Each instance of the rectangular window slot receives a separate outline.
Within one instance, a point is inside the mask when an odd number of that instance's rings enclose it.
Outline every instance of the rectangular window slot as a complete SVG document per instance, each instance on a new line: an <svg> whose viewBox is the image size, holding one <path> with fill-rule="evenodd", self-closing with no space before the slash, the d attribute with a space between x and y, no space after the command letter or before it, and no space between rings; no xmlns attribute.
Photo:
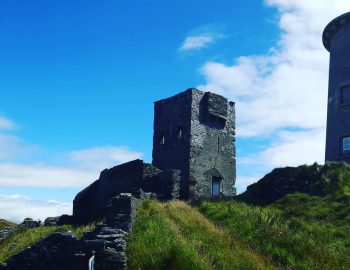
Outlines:
<svg viewBox="0 0 350 270"><path fill-rule="evenodd" d="M350 85L346 85L348 86L341 87L340 92L340 105L350 104Z"/></svg>
<svg viewBox="0 0 350 270"><path fill-rule="evenodd" d="M350 136L346 137L343 137L341 142L342 146L342 154L350 154Z"/></svg>

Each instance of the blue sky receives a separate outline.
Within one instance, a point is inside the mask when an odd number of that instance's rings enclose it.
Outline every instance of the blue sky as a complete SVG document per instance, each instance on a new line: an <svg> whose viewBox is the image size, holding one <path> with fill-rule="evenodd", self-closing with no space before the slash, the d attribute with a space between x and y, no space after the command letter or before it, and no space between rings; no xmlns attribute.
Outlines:
<svg viewBox="0 0 350 270"><path fill-rule="evenodd" d="M0 217L17 221L27 215L40 218L69 211L75 194L98 177L98 173L105 168L136 158L151 162L153 115L153 101L173 95L190 87L213 91L225 96L237 103L237 188L242 192L248 184L254 182L274 167L323 161L328 55L322 46L320 36L325 25L330 19L347 11L350 5L343 1L307 1L269 0L227 1L154 1L110 1L6 1L0 1Z"/></svg>

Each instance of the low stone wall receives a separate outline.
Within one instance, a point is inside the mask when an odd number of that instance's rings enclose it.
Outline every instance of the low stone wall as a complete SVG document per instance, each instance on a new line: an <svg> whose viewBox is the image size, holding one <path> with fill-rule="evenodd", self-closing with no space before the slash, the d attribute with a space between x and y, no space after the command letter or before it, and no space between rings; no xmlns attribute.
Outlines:
<svg viewBox="0 0 350 270"><path fill-rule="evenodd" d="M0 270L63 270L84 270L88 269L88 262L94 251L95 253L95 270L119 270L126 269L126 236L131 232L137 206L149 195L136 198L129 194L121 194L112 198L106 207L106 224L97 224L94 231L86 233L82 239L77 239L73 233L69 232L52 234L41 241L26 249L12 256L7 260L6 265L0 265Z"/></svg>
<svg viewBox="0 0 350 270"><path fill-rule="evenodd" d="M22 223L17 226L4 228L3 230L0 230L0 241L8 237L12 234L21 230L23 230L29 228L33 228L38 227L41 225L41 221L35 221L30 218L25 218Z"/></svg>

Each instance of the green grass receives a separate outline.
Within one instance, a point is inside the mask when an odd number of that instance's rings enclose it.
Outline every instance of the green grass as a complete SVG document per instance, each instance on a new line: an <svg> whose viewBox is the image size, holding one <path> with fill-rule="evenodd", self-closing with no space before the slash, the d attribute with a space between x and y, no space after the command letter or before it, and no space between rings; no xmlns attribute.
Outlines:
<svg viewBox="0 0 350 270"><path fill-rule="evenodd" d="M56 232L72 231L80 238L86 232L93 230L95 224L89 224L91 225L77 227L69 225L65 225L56 227L42 227L26 229L15 233L11 235L5 239L0 241L0 262L6 262L7 258L16 253L22 250L43 239L50 234Z"/></svg>
<svg viewBox="0 0 350 270"><path fill-rule="evenodd" d="M253 206L236 200L226 201L206 201L193 208L186 204L178 202L160 203L149 201L145 203L138 209L137 218L133 233L129 241L128 254L130 269L266 269L270 268L306 270L312 269L331 269L338 270L350 268L350 168L347 164L331 163L324 166L314 165L309 167L305 166L294 168L281 169L280 173L296 174L300 176L298 181L310 182L320 190L319 196L297 193L288 195L265 206Z"/></svg>
<svg viewBox="0 0 350 270"><path fill-rule="evenodd" d="M127 253L128 257L128 269L198 269L276 269L268 258L267 259L251 249L245 242L238 239L232 234L226 230L218 227L206 218L194 208L183 202L175 201L165 203L161 203L153 201L146 201L138 208L136 222L133 229L133 232L129 240Z"/></svg>
<svg viewBox="0 0 350 270"><path fill-rule="evenodd" d="M275 262L288 269L350 269L350 245L349 198L345 196L337 197L339 200L301 194L292 194L266 207L257 207L234 201L203 202L200 206L200 211L212 220L224 226L242 239L248 242L251 247L272 258Z"/></svg>
<svg viewBox="0 0 350 270"><path fill-rule="evenodd" d="M6 220L2 219L0 219L0 230L2 230L8 227L12 227L16 226L16 224Z"/></svg>

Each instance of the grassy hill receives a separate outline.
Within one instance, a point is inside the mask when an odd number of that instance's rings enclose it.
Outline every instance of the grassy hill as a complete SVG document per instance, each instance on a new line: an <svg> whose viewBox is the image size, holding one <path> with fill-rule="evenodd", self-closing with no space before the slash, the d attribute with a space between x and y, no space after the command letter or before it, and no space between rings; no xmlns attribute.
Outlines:
<svg viewBox="0 0 350 270"><path fill-rule="evenodd" d="M322 269L346 270L350 268L350 166L342 163L330 163L323 166L317 165L282 168L276 169L255 184L251 185L245 193L232 200L204 201L194 207L184 202L174 201L164 203L147 200L137 209L137 217L132 233L129 237L127 253L129 269L237 269L241 270L248 269ZM88 226L75 228L68 225L59 227L43 227L21 231L0 242L0 262L5 261L8 256L40 240L52 232L71 230L79 234L92 228ZM4 227L12 224L2 221Z"/></svg>
<svg viewBox="0 0 350 270"><path fill-rule="evenodd" d="M139 208L133 234L130 238L128 253L130 269L281 269L350 269L350 166L342 163L332 163L322 166L318 165L283 168L276 169L257 183L251 186L246 193L234 200L226 201L205 201L196 207L192 207L182 202L163 203L148 201Z"/></svg>
<svg viewBox="0 0 350 270"><path fill-rule="evenodd" d="M251 206L244 203L232 201L228 202L205 202L201 204L200 209L207 217L228 229L241 239L246 241L254 249L271 258L284 269L350 269L350 240L349 201L337 202L330 202L323 198L304 194L293 194L266 207ZM338 212L339 208L343 207L344 211Z"/></svg>
<svg viewBox="0 0 350 270"><path fill-rule="evenodd" d="M237 237L228 230L217 226L194 208L183 202L175 201L165 203L161 203L153 201L145 201L138 210L136 222L134 226L133 233L130 239L127 252L128 256L128 265L130 269L191 269L195 270L206 269L277 269L270 259L261 255L257 252L250 248L248 244Z"/></svg>

